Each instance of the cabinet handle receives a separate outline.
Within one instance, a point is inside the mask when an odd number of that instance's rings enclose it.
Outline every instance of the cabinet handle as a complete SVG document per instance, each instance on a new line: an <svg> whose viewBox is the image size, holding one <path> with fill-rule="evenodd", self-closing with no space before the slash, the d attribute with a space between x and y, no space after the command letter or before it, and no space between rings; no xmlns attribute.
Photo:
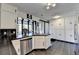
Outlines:
<svg viewBox="0 0 79 59"><path fill-rule="evenodd" d="M70 36L71 37L72 37L71 33Z"/></svg>
<svg viewBox="0 0 79 59"><path fill-rule="evenodd" d="M61 34L58 35L61 36Z"/></svg>
<svg viewBox="0 0 79 59"><path fill-rule="evenodd" d="M72 22L69 23L72 24Z"/></svg>
<svg viewBox="0 0 79 59"><path fill-rule="evenodd" d="M76 37L75 40L77 40Z"/></svg>
<svg viewBox="0 0 79 59"><path fill-rule="evenodd" d="M18 53L20 51L19 47L18 49Z"/></svg>
<svg viewBox="0 0 79 59"><path fill-rule="evenodd" d="M16 19L15 22L16 24Z"/></svg>
<svg viewBox="0 0 79 59"><path fill-rule="evenodd" d="M60 23L59 25L61 25Z"/></svg>
<svg viewBox="0 0 79 59"><path fill-rule="evenodd" d="M44 43L43 41L43 45L44 47Z"/></svg>

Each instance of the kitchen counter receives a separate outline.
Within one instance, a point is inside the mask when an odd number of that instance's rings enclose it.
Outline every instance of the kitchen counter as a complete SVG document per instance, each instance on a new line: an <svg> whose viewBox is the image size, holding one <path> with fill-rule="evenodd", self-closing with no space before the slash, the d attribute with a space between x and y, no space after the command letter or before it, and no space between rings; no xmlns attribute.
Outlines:
<svg viewBox="0 0 79 59"><path fill-rule="evenodd" d="M31 37L24 37L26 38L21 38L15 40L28 40L33 38Z"/></svg>
<svg viewBox="0 0 79 59"><path fill-rule="evenodd" d="M47 36L51 34L49 34L35 34L32 36Z"/></svg>

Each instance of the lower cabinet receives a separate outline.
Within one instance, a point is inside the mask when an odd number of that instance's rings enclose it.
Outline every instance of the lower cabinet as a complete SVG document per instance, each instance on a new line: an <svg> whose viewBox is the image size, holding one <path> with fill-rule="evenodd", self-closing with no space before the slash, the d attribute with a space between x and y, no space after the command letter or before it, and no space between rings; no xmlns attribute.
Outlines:
<svg viewBox="0 0 79 59"><path fill-rule="evenodd" d="M28 38L24 39L20 39L12 40L13 47L14 47L17 54L20 55L24 55L30 52L31 50L32 52L32 39L28 39L30 38L26 39Z"/></svg>
<svg viewBox="0 0 79 59"><path fill-rule="evenodd" d="M44 41L44 37L40 38L42 37L38 37L34 38L34 47L37 48L44 48L45 44Z"/></svg>
<svg viewBox="0 0 79 59"><path fill-rule="evenodd" d="M33 49L46 49L51 46L51 42L49 37L47 36L34 36L33 35L32 40Z"/></svg>

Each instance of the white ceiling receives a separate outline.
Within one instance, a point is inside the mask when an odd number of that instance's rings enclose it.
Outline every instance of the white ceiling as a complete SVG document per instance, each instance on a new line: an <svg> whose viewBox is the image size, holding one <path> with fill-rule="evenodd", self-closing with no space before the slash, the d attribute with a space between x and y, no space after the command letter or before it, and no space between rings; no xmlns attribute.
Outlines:
<svg viewBox="0 0 79 59"><path fill-rule="evenodd" d="M54 6L52 9L48 10L45 9L46 4L44 3L11 3L13 4L9 3L12 5L16 6L21 10L26 11L26 12L38 17L45 19L47 19L47 20L52 18L52 17L56 15L60 15L65 13L69 13L69 12L73 11L76 5L79 5L79 4L75 3L57 3L55 8ZM42 13L43 16L41 16Z"/></svg>

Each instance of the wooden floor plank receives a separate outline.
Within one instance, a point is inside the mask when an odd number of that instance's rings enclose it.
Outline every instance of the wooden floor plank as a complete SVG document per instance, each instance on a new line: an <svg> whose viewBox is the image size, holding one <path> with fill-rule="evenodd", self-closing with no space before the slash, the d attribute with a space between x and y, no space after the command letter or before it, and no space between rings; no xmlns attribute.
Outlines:
<svg viewBox="0 0 79 59"><path fill-rule="evenodd" d="M49 47L49 49L45 51L40 51L42 50L38 51L39 50L31 52L29 55L33 54L36 55L75 55L74 50L75 52L76 46L77 45L73 44L64 42L58 41L54 41L56 42L52 42L52 45L50 49Z"/></svg>
<svg viewBox="0 0 79 59"><path fill-rule="evenodd" d="M72 55L79 54L79 43L78 45L64 42L59 41L56 41L52 42L52 45L49 49L45 50L43 49L39 50L35 50L28 54L29 55ZM16 55L16 53L11 43L8 43L4 44L0 44L0 55Z"/></svg>

